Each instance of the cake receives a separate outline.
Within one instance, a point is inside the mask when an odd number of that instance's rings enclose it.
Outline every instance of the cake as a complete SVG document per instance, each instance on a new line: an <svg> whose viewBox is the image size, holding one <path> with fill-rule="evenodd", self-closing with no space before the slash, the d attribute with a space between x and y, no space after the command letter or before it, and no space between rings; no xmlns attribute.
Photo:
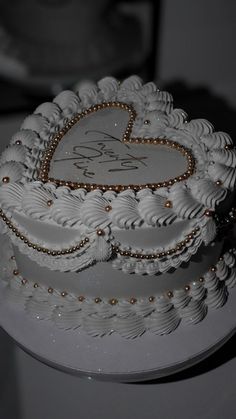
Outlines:
<svg viewBox="0 0 236 419"><path fill-rule="evenodd" d="M167 92L158 90L153 82L143 84L139 77L132 76L121 82L109 76L96 83L82 83L78 92L62 91L53 101L38 106L34 113L24 120L20 130L11 138L9 146L3 151L0 161L0 200L1 230L10 240L12 252L7 261L10 272L4 279L4 297L8 303L40 319L51 321L62 329L80 329L95 337L117 333L126 338L134 338L147 333L162 335L172 332L180 325L190 325L200 322L211 309L220 307L226 302L230 288L236 284L236 252L230 240L232 228L236 215L233 205L236 180L236 153L230 136L223 132L214 132L212 124L203 119L188 120L185 111L173 107L172 96Z"/></svg>

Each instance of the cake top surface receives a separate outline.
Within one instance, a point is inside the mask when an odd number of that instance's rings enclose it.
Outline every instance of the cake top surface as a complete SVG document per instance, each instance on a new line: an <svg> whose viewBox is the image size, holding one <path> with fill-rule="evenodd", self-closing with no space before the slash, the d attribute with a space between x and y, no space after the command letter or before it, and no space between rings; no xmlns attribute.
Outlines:
<svg viewBox="0 0 236 419"><path fill-rule="evenodd" d="M228 203L233 195L236 181L236 155L231 138L225 132L214 132L212 125L204 119L188 120L185 111L173 107L172 96L167 92L159 91L153 82L145 84L135 75L120 83L110 76L96 83L87 83L82 85L77 93L70 91L61 92L52 102L40 105L33 114L25 119L19 132L12 137L10 145L2 154L0 162L0 208L10 220L16 212L35 220L79 231L82 236L90 236L111 243L114 230L130 231L142 229L165 228L170 232L169 246L164 250L144 255L147 260L153 253L168 259L191 248L196 249L203 242L207 244L213 240L216 234L216 223L217 213L227 198ZM171 226L177 224L182 234L171 231ZM129 250L127 256L140 256L139 252ZM106 250L103 256L99 256L101 260L107 259L111 252ZM194 235L195 247L189 236ZM117 248L114 240L113 248Z"/></svg>
<svg viewBox="0 0 236 419"><path fill-rule="evenodd" d="M132 138L129 134L128 139L123 139L130 119L128 110L122 110L116 105L90 112L91 113L77 122L62 138L52 157L50 169L49 173L52 178L60 179L63 175L64 179L70 179L72 183L111 185L119 184L122 185L136 185L159 183L165 181L170 182L170 179L182 174L188 169L187 159L179 152L172 147L173 143L166 145L157 141L148 143L145 139Z"/></svg>

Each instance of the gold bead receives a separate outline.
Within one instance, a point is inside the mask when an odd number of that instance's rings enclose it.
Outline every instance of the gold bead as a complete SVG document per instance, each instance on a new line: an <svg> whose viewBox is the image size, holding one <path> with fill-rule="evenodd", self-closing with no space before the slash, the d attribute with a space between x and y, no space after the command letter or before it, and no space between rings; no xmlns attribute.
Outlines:
<svg viewBox="0 0 236 419"><path fill-rule="evenodd" d="M50 207L53 205L53 200L48 200L47 202L47 206Z"/></svg>
<svg viewBox="0 0 236 419"><path fill-rule="evenodd" d="M18 140L14 143L17 145L21 145L23 143L19 140Z"/></svg>
<svg viewBox="0 0 236 419"><path fill-rule="evenodd" d="M108 302L112 305L116 305L118 302L119 301L115 298L113 298Z"/></svg>
<svg viewBox="0 0 236 419"><path fill-rule="evenodd" d="M66 291L62 291L61 294L62 297L66 297L67 296L67 292Z"/></svg>
<svg viewBox="0 0 236 419"><path fill-rule="evenodd" d="M213 266L210 268L211 272L216 272L217 270L216 266Z"/></svg>
<svg viewBox="0 0 236 419"><path fill-rule="evenodd" d="M130 304L133 304L131 305L135 304L137 301L137 299L133 297L129 300Z"/></svg>
<svg viewBox="0 0 236 419"><path fill-rule="evenodd" d="M112 210L112 206L111 205L107 205L105 208L105 211L108 212Z"/></svg>
<svg viewBox="0 0 236 419"><path fill-rule="evenodd" d="M173 206L172 201L168 200L167 200L164 205L166 208L172 208Z"/></svg>
<svg viewBox="0 0 236 419"><path fill-rule="evenodd" d="M10 181L10 177L6 176L2 178L2 182L5 183L9 183Z"/></svg>
<svg viewBox="0 0 236 419"><path fill-rule="evenodd" d="M13 260L15 260L15 256L13 254L10 259Z"/></svg>
<svg viewBox="0 0 236 419"><path fill-rule="evenodd" d="M147 119L147 120L144 121L145 126L146 125L148 125L152 122L151 121Z"/></svg>
<svg viewBox="0 0 236 419"><path fill-rule="evenodd" d="M100 229L99 228L96 232L98 236L103 236L105 234L104 230Z"/></svg>
<svg viewBox="0 0 236 419"><path fill-rule="evenodd" d="M96 304L100 303L102 301L100 297L96 297L94 300Z"/></svg>
<svg viewBox="0 0 236 419"><path fill-rule="evenodd" d="M149 296L148 300L150 301L148 302L154 302L155 298L154 296Z"/></svg>
<svg viewBox="0 0 236 419"><path fill-rule="evenodd" d="M187 293L190 289L190 286L188 285L187 284L184 288Z"/></svg>
<svg viewBox="0 0 236 419"><path fill-rule="evenodd" d="M218 186L221 186L223 182L220 180L218 180L214 183Z"/></svg>
<svg viewBox="0 0 236 419"><path fill-rule="evenodd" d="M34 283L33 287L35 288L35 289L39 287L38 283Z"/></svg>
<svg viewBox="0 0 236 419"><path fill-rule="evenodd" d="M78 299L81 303L82 302L85 300L85 297L81 295L78 297Z"/></svg>
<svg viewBox="0 0 236 419"><path fill-rule="evenodd" d="M167 293L167 297L170 298L174 297L173 296L173 292L172 291L168 291Z"/></svg>
<svg viewBox="0 0 236 419"><path fill-rule="evenodd" d="M15 276L19 275L19 270L15 269L14 271L13 269L13 275Z"/></svg>
<svg viewBox="0 0 236 419"><path fill-rule="evenodd" d="M208 217L212 217L214 215L214 211L207 209L204 213L204 215Z"/></svg>
<svg viewBox="0 0 236 419"><path fill-rule="evenodd" d="M53 293L53 288L51 287L48 288L48 293L51 294Z"/></svg>
<svg viewBox="0 0 236 419"><path fill-rule="evenodd" d="M199 280L200 283L203 283L204 282L204 278L202 277L200 277Z"/></svg>
<svg viewBox="0 0 236 419"><path fill-rule="evenodd" d="M27 279L23 278L21 281L22 285L24 285L28 282Z"/></svg>

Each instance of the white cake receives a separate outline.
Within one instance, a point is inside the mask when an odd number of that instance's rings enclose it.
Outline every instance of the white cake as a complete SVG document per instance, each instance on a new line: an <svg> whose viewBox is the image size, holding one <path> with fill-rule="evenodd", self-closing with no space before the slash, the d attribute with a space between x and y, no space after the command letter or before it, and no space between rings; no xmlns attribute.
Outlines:
<svg viewBox="0 0 236 419"><path fill-rule="evenodd" d="M154 83L143 84L137 76L133 76L120 83L110 76L101 80L97 84L89 83L80 86L79 92L63 91L52 102L40 105L33 114L25 119L19 132L12 137L10 145L2 154L0 162L0 200L2 232L7 234L12 242L13 252L9 262L12 273L5 286L5 298L12 304L40 319L51 320L62 329L82 328L94 337L118 332L122 337L133 338L146 332L160 335L172 332L180 323L193 324L203 320L209 309L221 307L226 301L229 289L236 283L235 250L229 243L229 232L236 215L233 203L236 180L236 153L229 135L222 132L214 132L211 124L202 118L188 122L186 113L180 109L174 109L171 94L157 89Z"/></svg>

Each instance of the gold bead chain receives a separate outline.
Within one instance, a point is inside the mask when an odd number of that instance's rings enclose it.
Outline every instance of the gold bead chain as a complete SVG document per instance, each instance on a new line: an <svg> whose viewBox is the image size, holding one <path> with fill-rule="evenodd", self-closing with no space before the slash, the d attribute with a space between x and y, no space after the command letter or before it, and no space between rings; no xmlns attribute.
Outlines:
<svg viewBox="0 0 236 419"><path fill-rule="evenodd" d="M7 226L12 232L18 238L26 245L30 248L31 248L39 252L41 252L47 254L51 256L55 256L66 255L71 254L77 251L82 249L89 241L89 240L88 236L83 239L77 244L71 247L65 249L59 250L57 250L49 249L43 246L36 244L32 242L23 234L19 231L1 209L0 210L0 216Z"/></svg>

